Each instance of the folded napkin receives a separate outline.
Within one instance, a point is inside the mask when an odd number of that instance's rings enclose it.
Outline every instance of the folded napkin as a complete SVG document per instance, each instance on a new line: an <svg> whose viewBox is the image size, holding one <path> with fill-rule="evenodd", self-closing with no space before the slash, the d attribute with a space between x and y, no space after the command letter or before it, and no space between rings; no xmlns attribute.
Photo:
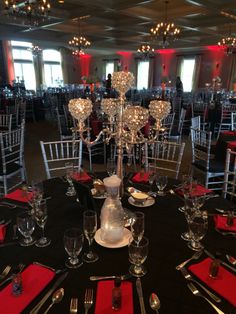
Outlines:
<svg viewBox="0 0 236 314"><path fill-rule="evenodd" d="M113 280L109 281L102 281L98 282L96 301L95 314L113 314L116 312L120 314L133 314L133 302L132 283L127 281L122 281L121 285L122 293L122 297L121 306L120 310L116 311L115 312L112 308L112 289L114 286L114 282Z"/></svg>
<svg viewBox="0 0 236 314"><path fill-rule="evenodd" d="M76 173L73 175L73 179L77 181L81 181L86 182L91 180L92 178L86 173L88 172L83 171L81 172Z"/></svg>
<svg viewBox="0 0 236 314"><path fill-rule="evenodd" d="M137 173L133 176L132 181L136 183L147 183L149 178L150 173L149 172L141 173L139 172Z"/></svg>
<svg viewBox="0 0 236 314"><path fill-rule="evenodd" d="M236 293L235 295L236 287L236 276L221 266L219 267L219 271L216 279L211 278L209 275L209 268L212 261L211 257L206 259L199 263L190 266L188 269L197 277L209 287L236 307Z"/></svg>
<svg viewBox="0 0 236 314"><path fill-rule="evenodd" d="M190 194L191 197L197 196L196 197L205 195L206 194L212 193L212 190L208 189L207 190L204 186L198 185L194 187ZM183 190L181 188L177 188L179 189L176 189L176 193L180 195L181 196L185 195L184 194Z"/></svg>
<svg viewBox="0 0 236 314"><path fill-rule="evenodd" d="M236 218L233 218L233 225L229 226L227 224L227 216L218 215L214 215L215 228L222 230L234 232L236 232Z"/></svg>
<svg viewBox="0 0 236 314"><path fill-rule="evenodd" d="M10 199L21 202L25 202L26 204L30 199L31 201L32 196L32 192L25 191L20 189L18 189L14 191L6 195L5 194L5 198Z"/></svg>
<svg viewBox="0 0 236 314"><path fill-rule="evenodd" d="M3 242L5 239L6 232L6 228L7 228L5 224L1 224L0 227L0 242Z"/></svg>
<svg viewBox="0 0 236 314"><path fill-rule="evenodd" d="M22 273L22 283L23 291L21 295L15 296L12 293L12 284L10 283L2 290L0 292L0 314L17 314L21 313L34 298L41 292L54 277L55 273L51 270L42 266L34 264L29 265Z"/></svg>
<svg viewBox="0 0 236 314"><path fill-rule="evenodd" d="M236 132L234 131L225 131L221 133L224 135L228 135L232 136L236 135Z"/></svg>

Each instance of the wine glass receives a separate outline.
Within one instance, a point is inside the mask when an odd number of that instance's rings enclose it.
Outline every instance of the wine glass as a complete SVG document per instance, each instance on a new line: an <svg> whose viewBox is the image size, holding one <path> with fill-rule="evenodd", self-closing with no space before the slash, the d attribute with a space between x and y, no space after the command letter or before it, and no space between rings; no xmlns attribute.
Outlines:
<svg viewBox="0 0 236 314"><path fill-rule="evenodd" d="M147 271L142 264L144 263L147 257L148 253L148 249L149 241L146 237L142 237L142 239L138 243L131 238L129 242L129 249L128 247L129 253L129 260L130 260L132 264L129 269L130 274L136 277L140 277L144 276L147 272Z"/></svg>
<svg viewBox="0 0 236 314"><path fill-rule="evenodd" d="M185 174L182 175L182 180L181 189L183 192L183 194L184 198L189 196L188 195L191 193L192 189L192 176ZM180 212L184 212L185 210L185 206L181 206L183 207L179 207L178 209Z"/></svg>
<svg viewBox="0 0 236 314"><path fill-rule="evenodd" d="M35 228L35 224L32 216L27 212L25 212L17 216L16 223L17 223L17 227L19 231L24 237L24 239L20 241L20 245L23 246L30 246L34 244L35 242L36 241L32 238L32 234Z"/></svg>
<svg viewBox="0 0 236 314"><path fill-rule="evenodd" d="M184 202L185 200L184 211L185 217L189 228L189 224L191 220L191 218L192 216L195 211L195 207L193 205L193 200L189 194L185 194L185 197ZM188 231L181 234L181 238L186 241L190 241L191 239L191 235L190 228Z"/></svg>
<svg viewBox="0 0 236 314"><path fill-rule="evenodd" d="M67 196L75 196L76 194L76 193L73 183L72 179L74 174L74 164L71 162L66 162L65 165L66 175L66 179L69 185L69 186L66 193Z"/></svg>
<svg viewBox="0 0 236 314"><path fill-rule="evenodd" d="M68 268L72 268L75 269L80 267L83 263L78 259L78 255L79 255L82 249L84 240L83 232L80 229L76 228L70 228L65 231L64 236L64 247L69 256L69 257L65 263L65 264Z"/></svg>
<svg viewBox="0 0 236 314"><path fill-rule="evenodd" d="M113 158L111 158L107 160L107 164L106 166L108 175L111 176L117 173L116 172L115 159Z"/></svg>
<svg viewBox="0 0 236 314"><path fill-rule="evenodd" d="M168 181L167 176L164 176L160 175L156 177L156 184L158 189L158 193L157 193L158 195L163 196L165 195L164 190L166 186Z"/></svg>
<svg viewBox="0 0 236 314"><path fill-rule="evenodd" d="M208 225L208 216L206 211L200 211L196 210L189 220L189 225L191 236L191 240L188 245L188 247L192 249L192 250L199 251L203 249L205 247L200 243L200 239L201 241L205 235L207 231Z"/></svg>
<svg viewBox="0 0 236 314"><path fill-rule="evenodd" d="M45 237L44 232L45 227L47 220L48 215L47 212L47 205L46 200L42 199L34 208L34 217L38 226L42 229L42 237L37 241L36 242L36 246L39 247L45 247L49 245L50 245L51 241L49 238Z"/></svg>
<svg viewBox="0 0 236 314"><path fill-rule="evenodd" d="M83 213L83 228L84 234L89 244L89 252L84 254L83 257L83 261L90 263L97 261L99 258L97 254L93 252L92 253L91 247L97 228L97 214L96 212L91 210L88 210Z"/></svg>
<svg viewBox="0 0 236 314"><path fill-rule="evenodd" d="M150 187L150 193L152 190L152 186L156 178L156 176L155 172L150 172L150 174L148 178L148 180Z"/></svg>
<svg viewBox="0 0 236 314"><path fill-rule="evenodd" d="M131 225L131 229L133 240L137 243L139 243L141 240L144 234L144 217L145 217L143 212L141 212L137 211L136 213L135 211L135 216L132 221Z"/></svg>

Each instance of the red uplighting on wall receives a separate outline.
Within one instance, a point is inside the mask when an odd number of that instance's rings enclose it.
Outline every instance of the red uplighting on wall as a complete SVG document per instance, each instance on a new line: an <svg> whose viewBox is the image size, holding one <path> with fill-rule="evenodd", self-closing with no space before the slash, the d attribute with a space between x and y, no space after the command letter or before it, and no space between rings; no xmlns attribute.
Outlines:
<svg viewBox="0 0 236 314"><path fill-rule="evenodd" d="M213 66L212 71L212 79L215 77L219 76L219 77L221 76L221 72L222 68L223 60L225 54L223 49L217 45L213 45L209 46L206 46L206 48L208 51L210 55L210 60L211 58Z"/></svg>
<svg viewBox="0 0 236 314"><path fill-rule="evenodd" d="M162 71L161 76L164 77L168 77L172 59L174 58L176 50L174 49L160 49L162 50L157 50L155 51L159 54L161 65L162 63Z"/></svg>
<svg viewBox="0 0 236 314"><path fill-rule="evenodd" d="M121 56L121 58L122 70L127 71L129 71L132 59L133 54L132 52L122 51L117 51L116 53Z"/></svg>
<svg viewBox="0 0 236 314"><path fill-rule="evenodd" d="M217 45L208 45L210 46L206 46L205 48L210 51L217 51L222 50L220 49L222 48Z"/></svg>
<svg viewBox="0 0 236 314"><path fill-rule="evenodd" d="M81 76L87 76L89 75L90 67L91 60L92 56L88 54L84 54L79 57L79 61L81 72Z"/></svg>
<svg viewBox="0 0 236 314"><path fill-rule="evenodd" d="M174 49L158 49L160 50L155 50L156 53L163 54L172 54L176 52L176 50Z"/></svg>

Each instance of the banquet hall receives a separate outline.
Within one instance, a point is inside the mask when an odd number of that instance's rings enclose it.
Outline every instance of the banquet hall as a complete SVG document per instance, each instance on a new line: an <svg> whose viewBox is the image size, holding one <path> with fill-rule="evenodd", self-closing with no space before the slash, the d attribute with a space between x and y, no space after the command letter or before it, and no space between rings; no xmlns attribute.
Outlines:
<svg viewBox="0 0 236 314"><path fill-rule="evenodd" d="M236 314L236 251L235 247L236 227L235 197L236 177L236 13L235 0L102 0L0 0L0 191L1 195L0 204L0 313L93 313L97 314L128 313L198 314L213 313Z"/></svg>

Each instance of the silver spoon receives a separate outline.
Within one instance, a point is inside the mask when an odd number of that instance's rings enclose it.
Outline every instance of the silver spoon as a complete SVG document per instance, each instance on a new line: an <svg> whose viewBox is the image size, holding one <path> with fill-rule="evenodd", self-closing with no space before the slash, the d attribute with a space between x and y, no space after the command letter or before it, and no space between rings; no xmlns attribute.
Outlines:
<svg viewBox="0 0 236 314"><path fill-rule="evenodd" d="M158 311L160 308L160 301L158 297L155 293L151 293L150 297L149 298L149 303L151 308L155 311L156 311L157 314L159 314L159 311Z"/></svg>
<svg viewBox="0 0 236 314"><path fill-rule="evenodd" d="M65 289L61 288L57 290L53 293L52 298L51 304L49 306L44 313L44 314L48 313L50 309L54 304L59 303L62 299L64 295L64 290Z"/></svg>

